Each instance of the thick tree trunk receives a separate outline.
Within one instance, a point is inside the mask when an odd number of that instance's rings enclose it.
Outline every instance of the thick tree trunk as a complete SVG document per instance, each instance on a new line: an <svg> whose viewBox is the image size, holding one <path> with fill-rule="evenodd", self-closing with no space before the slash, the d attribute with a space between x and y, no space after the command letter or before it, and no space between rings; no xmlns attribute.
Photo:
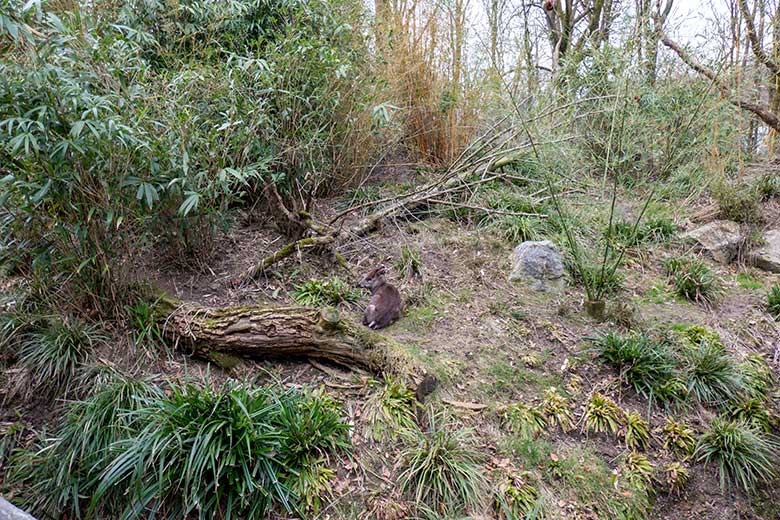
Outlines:
<svg viewBox="0 0 780 520"><path fill-rule="evenodd" d="M165 296L157 304L159 318L165 337L201 357L213 359L221 354L253 358L313 358L367 370L374 373L397 376L411 383L422 379L424 372L398 342L339 316L338 310L331 308L319 310L313 308L258 305L217 308L206 308L194 303L184 302Z"/></svg>

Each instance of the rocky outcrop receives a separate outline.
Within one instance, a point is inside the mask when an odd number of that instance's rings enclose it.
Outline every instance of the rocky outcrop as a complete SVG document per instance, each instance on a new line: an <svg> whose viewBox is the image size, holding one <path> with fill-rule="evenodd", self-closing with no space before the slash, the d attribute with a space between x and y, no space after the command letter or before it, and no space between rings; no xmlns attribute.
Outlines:
<svg viewBox="0 0 780 520"><path fill-rule="evenodd" d="M731 262L737 255L742 238L740 229L740 225L736 222L725 220L717 220L694 229L683 234L681 238L693 240L698 247L709 255L716 261L720 263L727 264Z"/></svg>
<svg viewBox="0 0 780 520"><path fill-rule="evenodd" d="M557 247L550 241L526 241L517 246L511 255L512 265L512 270L509 276L509 281L522 284L535 290L551 292L561 290L565 285L563 259Z"/></svg>
<svg viewBox="0 0 780 520"><path fill-rule="evenodd" d="M780 229L772 229L767 231L763 235L763 242L765 243L752 254L753 261L756 266L764 270L777 273L780 273Z"/></svg>

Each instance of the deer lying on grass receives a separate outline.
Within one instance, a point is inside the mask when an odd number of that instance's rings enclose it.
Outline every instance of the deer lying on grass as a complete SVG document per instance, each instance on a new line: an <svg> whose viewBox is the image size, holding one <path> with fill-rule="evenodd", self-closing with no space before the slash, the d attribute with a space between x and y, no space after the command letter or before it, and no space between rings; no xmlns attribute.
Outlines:
<svg viewBox="0 0 780 520"><path fill-rule="evenodd" d="M360 281L359 286L371 290L371 297L369 303L365 310L363 324L374 330L380 329L386 327L395 321L400 317L401 305L401 299L399 291L393 286L386 282L384 278L385 272L385 268L381 266L372 270Z"/></svg>

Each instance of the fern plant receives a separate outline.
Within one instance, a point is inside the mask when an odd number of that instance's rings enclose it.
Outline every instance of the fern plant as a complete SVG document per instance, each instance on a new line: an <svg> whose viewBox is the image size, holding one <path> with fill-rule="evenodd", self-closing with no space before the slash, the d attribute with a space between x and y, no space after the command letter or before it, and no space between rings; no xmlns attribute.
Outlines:
<svg viewBox="0 0 780 520"><path fill-rule="evenodd" d="M625 425L623 429L624 439L627 446L633 450L644 449L648 447L650 439L650 430L649 423L638 413L633 411L625 414Z"/></svg>
<svg viewBox="0 0 780 520"><path fill-rule="evenodd" d="M664 426L660 429L663 436L663 448L682 458L687 458L691 456L694 450L696 443L693 430L683 421L678 421L671 417L666 417Z"/></svg>
<svg viewBox="0 0 780 520"><path fill-rule="evenodd" d="M548 424L543 410L538 407L527 405L521 402L518 402L509 406L504 413L504 418L514 432L523 438L530 438L534 437L544 430Z"/></svg>
<svg viewBox="0 0 780 520"><path fill-rule="evenodd" d="M555 387L550 387L545 391L545 395L542 404L542 410L550 426L559 425L564 432L571 430L574 426L574 420L570 404L567 398L561 395Z"/></svg>

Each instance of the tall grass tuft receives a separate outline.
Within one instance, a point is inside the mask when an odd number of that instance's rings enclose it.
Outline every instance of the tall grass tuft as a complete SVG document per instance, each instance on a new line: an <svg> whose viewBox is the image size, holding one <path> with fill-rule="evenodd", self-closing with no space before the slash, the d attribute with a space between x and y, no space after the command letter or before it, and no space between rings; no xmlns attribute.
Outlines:
<svg viewBox="0 0 780 520"><path fill-rule="evenodd" d="M767 311L775 320L780 321L780 286L774 284L770 290L767 295L767 305L766 307Z"/></svg>
<svg viewBox="0 0 780 520"><path fill-rule="evenodd" d="M481 468L482 454L474 447L475 439L471 430L462 427L442 412L437 413L430 411L425 430L406 430L403 434L406 445L400 455L399 463L401 470L399 481L403 492L411 495L417 505L422 505L438 510L461 511L466 508L475 507L482 502L487 482Z"/></svg>
<svg viewBox="0 0 780 520"><path fill-rule="evenodd" d="M770 481L776 474L776 466L779 446L776 441L771 439L754 427L742 422L716 418L712 423L709 430L700 437L694 455L698 461L717 465L721 487L725 488L734 484L746 492L752 491L759 482Z"/></svg>
<svg viewBox="0 0 780 520"><path fill-rule="evenodd" d="M99 332L98 326L85 324L72 318L59 319L51 317L43 328L29 333L24 340L20 351L19 362L29 373L28 383L33 390L45 392L49 395L66 394L72 389L72 383L79 368L84 365L97 343L105 339Z"/></svg>
<svg viewBox="0 0 780 520"><path fill-rule="evenodd" d="M415 429L415 412L416 400L414 392L403 383L393 379L385 379L378 391L373 393L366 401L363 414L364 419L368 426L370 436L376 441L381 441L387 436L396 436L400 430Z"/></svg>
<svg viewBox="0 0 780 520"><path fill-rule="evenodd" d="M619 371L621 379L631 385L635 391L649 399L654 398L665 400L672 400L678 397L679 392L671 392L676 376L676 364L672 353L666 343L655 341L644 335L635 335L626 337L610 332L595 341L595 345L598 357L603 362Z"/></svg>
<svg viewBox="0 0 780 520"><path fill-rule="evenodd" d="M688 344L683 346L682 354L684 361L686 385L689 393L702 403L706 404L721 405L740 396L745 390L745 380L736 362L719 341L702 340L697 344Z"/></svg>
<svg viewBox="0 0 780 520"><path fill-rule="evenodd" d="M83 401L72 403L56 437L41 440L39 450L19 453L8 483L22 490L32 508L52 515L67 514L74 517L132 518L141 512L156 513L156 517L174 519L195 515L201 518L262 518L272 506L280 506L289 511L319 508L319 497L327 494L332 473L324 464L331 453L348 449L348 426L341 421L339 408L331 399L308 392L280 391L231 382L219 388L174 382L166 387L117 375L114 382Z"/></svg>

